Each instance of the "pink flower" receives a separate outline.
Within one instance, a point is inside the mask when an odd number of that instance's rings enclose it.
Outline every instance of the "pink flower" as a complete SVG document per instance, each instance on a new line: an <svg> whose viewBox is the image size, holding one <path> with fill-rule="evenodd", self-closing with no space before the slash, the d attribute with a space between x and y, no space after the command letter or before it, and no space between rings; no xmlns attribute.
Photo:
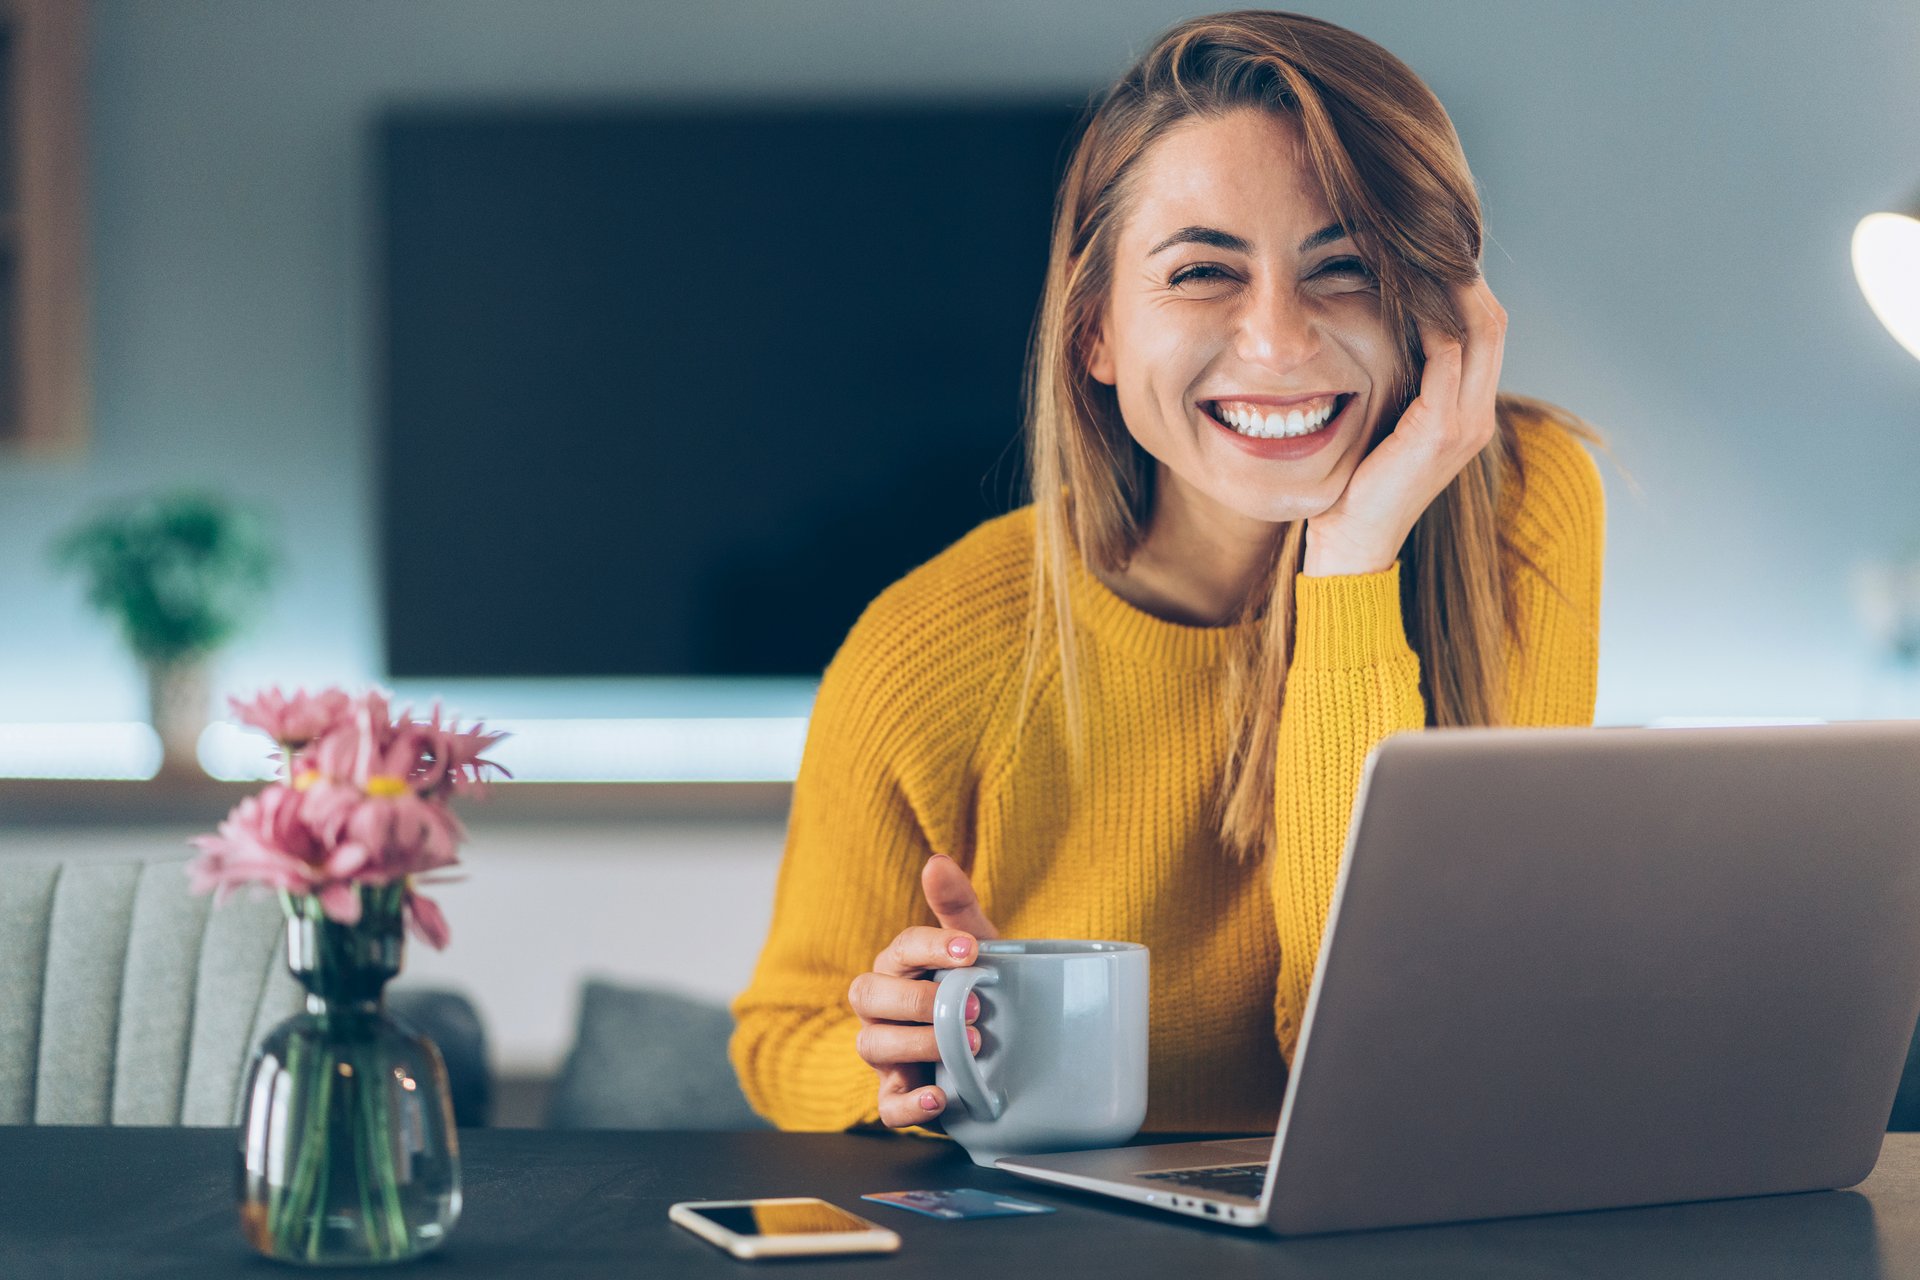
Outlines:
<svg viewBox="0 0 1920 1280"><path fill-rule="evenodd" d="M352 716L311 747L304 758L306 771L295 783L305 791L301 814L325 842L358 842L374 852L368 882L380 882L453 863L465 830L445 804L420 794L415 787L436 782L445 772L445 763L427 759L435 744L435 732L404 717L398 725L388 719L386 701L372 692L356 702Z"/></svg>
<svg viewBox="0 0 1920 1280"><path fill-rule="evenodd" d="M188 866L195 892L216 891L216 903L224 902L239 885L253 883L297 894L318 893L329 916L352 924L359 916L357 895L338 893L368 861L367 846L349 842L328 846L299 818L302 796L287 786L275 782L256 796L243 799L214 834L196 837L192 842L201 852Z"/></svg>
<svg viewBox="0 0 1920 1280"><path fill-rule="evenodd" d="M289 777L239 804L214 834L193 839L202 852L190 866L195 892L217 890L221 901L239 884L254 883L318 899L328 918L353 925L362 914L358 886L405 882L405 925L423 941L439 949L448 944L448 925L437 903L414 890L412 876L455 864L466 830L449 808L452 796L478 792L486 769L512 776L482 753L508 735L444 721L437 701L428 720L415 720L409 708L394 716L386 693L374 689L354 698L337 689L284 696L277 686L248 701L228 700L238 718L271 734L287 754Z"/></svg>
<svg viewBox="0 0 1920 1280"><path fill-rule="evenodd" d="M296 751L323 734L341 720L350 710L350 699L344 691L333 687L311 696L301 688L290 698L284 696L277 685L246 702L229 696L229 706L236 718L245 724L261 729L284 747Z"/></svg>
<svg viewBox="0 0 1920 1280"><path fill-rule="evenodd" d="M456 846L467 837L464 827L443 804L419 796L404 787L390 793L383 789L369 793L347 782L323 778L312 783L302 796L301 814L322 839L330 843L355 842L374 852L363 880L382 884L404 875L451 865L457 860ZM370 780L378 788L389 780L377 775Z"/></svg>
<svg viewBox="0 0 1920 1280"><path fill-rule="evenodd" d="M441 767L430 785L435 790L449 789L455 794L484 795L485 787L482 781L482 770L491 769L510 779L511 773L496 762L482 757L482 753L509 735L503 732L485 732L483 724L476 722L470 729L458 730L451 723L442 727L440 703L436 701L426 731L433 741L432 754Z"/></svg>

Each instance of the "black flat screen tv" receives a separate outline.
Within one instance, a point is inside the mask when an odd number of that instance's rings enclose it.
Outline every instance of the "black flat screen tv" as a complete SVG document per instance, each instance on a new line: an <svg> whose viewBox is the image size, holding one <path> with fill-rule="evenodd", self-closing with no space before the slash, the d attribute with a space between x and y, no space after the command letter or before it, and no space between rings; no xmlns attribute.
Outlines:
<svg viewBox="0 0 1920 1280"><path fill-rule="evenodd" d="M985 519L1026 501L1020 386L1045 266L1054 197L1083 103L393 109L377 122L378 510L386 668L396 678L818 675L868 601Z"/></svg>

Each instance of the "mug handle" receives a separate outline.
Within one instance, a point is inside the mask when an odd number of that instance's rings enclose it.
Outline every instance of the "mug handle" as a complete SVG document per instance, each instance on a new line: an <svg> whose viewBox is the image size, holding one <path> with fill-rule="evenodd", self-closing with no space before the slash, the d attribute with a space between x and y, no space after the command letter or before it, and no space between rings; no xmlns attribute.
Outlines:
<svg viewBox="0 0 1920 1280"><path fill-rule="evenodd" d="M1005 1096L989 1088L977 1059L970 1050L966 1033L965 1010L968 995L977 987L997 983L998 971L992 968L974 965L942 971L937 981L932 1023L941 1060L953 1080L970 1114L977 1119L998 1119L1005 1107Z"/></svg>

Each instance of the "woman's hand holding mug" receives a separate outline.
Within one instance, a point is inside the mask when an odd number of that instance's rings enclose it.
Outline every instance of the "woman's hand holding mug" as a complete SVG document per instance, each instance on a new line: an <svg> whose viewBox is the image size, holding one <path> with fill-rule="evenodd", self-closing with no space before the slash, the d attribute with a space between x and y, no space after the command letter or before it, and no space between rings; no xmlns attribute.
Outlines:
<svg viewBox="0 0 1920 1280"><path fill-rule="evenodd" d="M975 962L978 941L1000 936L981 908L966 873L948 856L939 853L929 859L922 871L922 890L940 926L913 926L901 931L875 959L873 970L858 975L849 987L848 1000L863 1024L856 1039L856 1051L878 1074L878 1108L881 1121L889 1127L923 1126L943 1112L948 1102L941 1089L931 1083L932 1064L940 1061L932 1023L936 980L921 976L930 970L965 967ZM969 1024L979 1013L978 997L970 994L966 1011ZM968 1028L972 1050L979 1050L979 1032Z"/></svg>

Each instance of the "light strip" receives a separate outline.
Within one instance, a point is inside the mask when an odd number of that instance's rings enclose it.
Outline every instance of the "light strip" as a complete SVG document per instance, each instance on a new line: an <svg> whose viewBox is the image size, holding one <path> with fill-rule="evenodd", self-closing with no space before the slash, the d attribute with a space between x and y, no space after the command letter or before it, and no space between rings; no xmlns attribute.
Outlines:
<svg viewBox="0 0 1920 1280"><path fill-rule="evenodd" d="M0 723L0 777L43 779L144 780L155 777L162 757L158 737L148 724L137 722L74 723Z"/></svg>
<svg viewBox="0 0 1920 1280"><path fill-rule="evenodd" d="M809 721L806 717L700 718L485 720L485 729L512 734L488 754L520 782L794 781ZM212 777L228 781L262 781L275 777L274 745L256 730L222 722L210 726L199 742L200 763Z"/></svg>

